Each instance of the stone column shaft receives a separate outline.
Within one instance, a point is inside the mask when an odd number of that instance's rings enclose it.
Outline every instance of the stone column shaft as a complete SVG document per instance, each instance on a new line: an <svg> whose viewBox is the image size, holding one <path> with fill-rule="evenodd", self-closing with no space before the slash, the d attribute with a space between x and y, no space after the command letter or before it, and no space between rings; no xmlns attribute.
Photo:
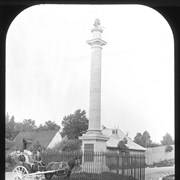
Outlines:
<svg viewBox="0 0 180 180"><path fill-rule="evenodd" d="M99 46L95 46L94 44L91 49L91 62L90 87L90 93L89 112L89 120L90 118L89 125L89 131L100 131L101 127L101 47Z"/></svg>
<svg viewBox="0 0 180 180"><path fill-rule="evenodd" d="M106 42L101 39L101 33L104 31L100 28L102 27L96 27L91 30L91 31L93 34L93 39L86 42L90 45L91 45L91 63L90 82L90 91L89 110L89 126L88 133L100 133L101 131L101 54L102 46L106 44Z"/></svg>

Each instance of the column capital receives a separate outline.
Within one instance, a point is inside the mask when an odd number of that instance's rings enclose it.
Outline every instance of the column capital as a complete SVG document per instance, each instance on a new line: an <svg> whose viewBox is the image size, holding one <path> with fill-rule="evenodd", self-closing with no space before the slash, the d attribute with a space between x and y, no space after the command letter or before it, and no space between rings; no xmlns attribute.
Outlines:
<svg viewBox="0 0 180 180"><path fill-rule="evenodd" d="M98 31L100 31L102 34L103 30L103 29L99 27L95 27L91 29L91 32Z"/></svg>
<svg viewBox="0 0 180 180"><path fill-rule="evenodd" d="M98 45L102 46L107 44L107 42L99 38L95 38L97 39L94 39L86 41L87 43L88 44L92 46L94 45Z"/></svg>

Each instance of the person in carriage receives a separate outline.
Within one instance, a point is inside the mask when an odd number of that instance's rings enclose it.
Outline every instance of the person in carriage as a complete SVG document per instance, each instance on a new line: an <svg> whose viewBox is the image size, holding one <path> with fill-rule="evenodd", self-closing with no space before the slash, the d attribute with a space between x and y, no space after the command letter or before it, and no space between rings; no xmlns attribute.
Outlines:
<svg viewBox="0 0 180 180"><path fill-rule="evenodd" d="M28 171L30 173L36 172L39 171L39 166L45 166L43 162L42 164L42 161L40 151L37 150L35 153L36 154L32 157L31 157L27 154L24 153L24 150L22 150L21 149L20 154L18 157L19 164L24 166Z"/></svg>
<svg viewBox="0 0 180 180"><path fill-rule="evenodd" d="M26 156L28 156L29 155L25 155L23 148L20 152L19 156L18 157L18 164L24 166L28 171L29 172L33 171L32 170L32 163L30 162L30 158Z"/></svg>
<svg viewBox="0 0 180 180"><path fill-rule="evenodd" d="M18 155L18 160L20 164L23 164L26 160L25 156L24 155L24 151L23 148L20 152L19 157Z"/></svg>
<svg viewBox="0 0 180 180"><path fill-rule="evenodd" d="M34 161L33 165L32 166L33 169L37 171L41 170L40 169L39 167L45 167L45 165L42 161L41 154L39 150L37 150L35 154L33 159Z"/></svg>

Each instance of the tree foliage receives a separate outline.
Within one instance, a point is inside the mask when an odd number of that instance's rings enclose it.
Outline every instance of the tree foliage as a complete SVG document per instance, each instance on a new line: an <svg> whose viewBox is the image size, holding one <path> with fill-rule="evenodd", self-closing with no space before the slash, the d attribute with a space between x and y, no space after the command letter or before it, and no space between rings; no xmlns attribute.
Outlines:
<svg viewBox="0 0 180 180"><path fill-rule="evenodd" d="M14 144L14 142L6 138L5 139L5 150L7 150L11 148Z"/></svg>
<svg viewBox="0 0 180 180"><path fill-rule="evenodd" d="M45 122L45 126L47 129L48 130L59 130L60 128L59 124L58 126L53 120L53 122L49 120L50 121Z"/></svg>
<svg viewBox="0 0 180 180"><path fill-rule="evenodd" d="M134 138L134 142L140 145L141 145L141 146L146 148L147 147L151 147L151 145L154 146L155 144L156 143L152 143L151 139L149 138L151 138L149 132L148 131L144 131L143 134L139 133L138 132Z"/></svg>
<svg viewBox="0 0 180 180"><path fill-rule="evenodd" d="M59 151L76 151L81 150L82 141L78 139L65 139L63 140L54 147L53 149Z"/></svg>
<svg viewBox="0 0 180 180"><path fill-rule="evenodd" d="M150 147L151 142L152 142L150 138L151 138L149 132L148 131L144 131L144 133L143 133L141 141L142 141L143 147Z"/></svg>
<svg viewBox="0 0 180 180"><path fill-rule="evenodd" d="M35 120L29 119L24 119L23 122L23 128L22 126L23 129L21 130L26 131L32 131L36 129L37 128L35 124Z"/></svg>
<svg viewBox="0 0 180 180"><path fill-rule="evenodd" d="M35 120L29 119L24 119L23 122L15 122L15 119L13 115L10 119L10 117L8 113L6 115L6 127L5 138L12 140L16 137L19 132L26 131L36 131L53 130L59 130L60 128L59 124L58 126L53 120L53 122L49 120L50 121L46 121L44 125L40 124L38 128L37 125L36 127Z"/></svg>
<svg viewBox="0 0 180 180"><path fill-rule="evenodd" d="M161 142L162 145L173 145L174 143L174 142L171 135L168 133L167 132L165 136L163 136L163 140Z"/></svg>
<svg viewBox="0 0 180 180"><path fill-rule="evenodd" d="M138 132L134 138L134 142L142 146L142 140L141 142L142 136L142 134Z"/></svg>
<svg viewBox="0 0 180 180"><path fill-rule="evenodd" d="M62 124L63 128L61 134L63 137L66 136L69 138L67 139L78 139L79 135L80 136L87 131L88 127L88 119L86 118L86 114L85 110L81 111L80 108L78 111L77 109L74 113L64 117L62 121Z"/></svg>
<svg viewBox="0 0 180 180"><path fill-rule="evenodd" d="M32 131L38 128L36 127L35 123L35 120L29 119L24 119L23 122L15 122L14 125L14 131L18 132L25 131Z"/></svg>
<svg viewBox="0 0 180 180"><path fill-rule="evenodd" d="M173 147L169 145L167 145L165 149L165 152L171 152L173 149Z"/></svg>
<svg viewBox="0 0 180 180"><path fill-rule="evenodd" d="M19 132L15 130L15 126L16 122L15 124L15 119L13 115L10 119L8 114L7 112L6 121L6 127L5 138L10 139L8 140L13 140L18 133Z"/></svg>
<svg viewBox="0 0 180 180"><path fill-rule="evenodd" d="M58 125L53 121L53 123L50 119L49 121L47 121L46 120L45 125L40 124L38 128L37 127L37 131L41 131L54 130L59 130L61 127Z"/></svg>

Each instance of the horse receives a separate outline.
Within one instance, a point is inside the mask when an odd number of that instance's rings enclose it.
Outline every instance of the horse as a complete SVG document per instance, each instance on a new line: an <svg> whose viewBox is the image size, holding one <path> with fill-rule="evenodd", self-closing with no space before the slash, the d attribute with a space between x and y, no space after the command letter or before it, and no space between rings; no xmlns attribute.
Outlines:
<svg viewBox="0 0 180 180"><path fill-rule="evenodd" d="M61 176L67 176L65 177L69 178L71 174L74 167L80 167L80 160L77 156L76 158L74 158L67 162L68 163L62 162L50 162L46 167L46 171L57 170L56 172L52 173L45 173L45 178L48 180L49 180L54 176L52 175Z"/></svg>

